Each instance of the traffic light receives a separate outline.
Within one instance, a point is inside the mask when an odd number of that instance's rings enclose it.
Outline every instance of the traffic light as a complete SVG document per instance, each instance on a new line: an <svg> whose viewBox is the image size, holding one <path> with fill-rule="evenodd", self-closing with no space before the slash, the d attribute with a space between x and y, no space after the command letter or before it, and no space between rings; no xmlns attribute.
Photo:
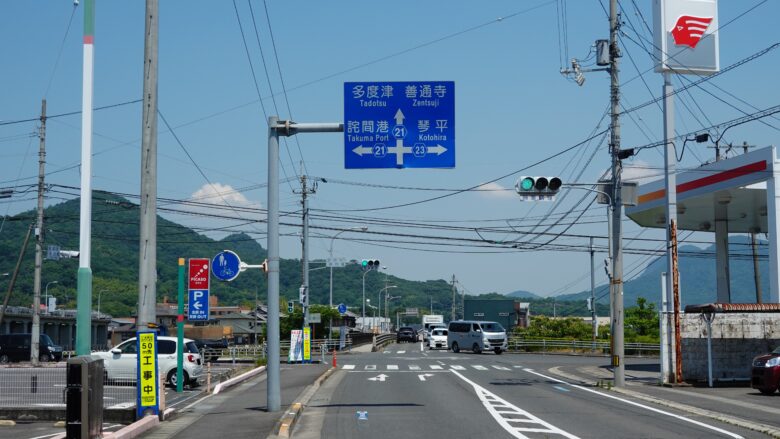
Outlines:
<svg viewBox="0 0 780 439"><path fill-rule="evenodd" d="M559 177L529 176L523 176L516 182L515 187L516 191L523 199L538 200L554 200L555 196L562 186L562 182Z"/></svg>
<svg viewBox="0 0 780 439"><path fill-rule="evenodd" d="M370 270L378 270L380 266L380 261L377 259L363 259L361 263L361 265L362 269L367 271Z"/></svg>
<svg viewBox="0 0 780 439"><path fill-rule="evenodd" d="M288 313L293 313L294 309L294 302L295 301L291 300L289 301L288 302Z"/></svg>

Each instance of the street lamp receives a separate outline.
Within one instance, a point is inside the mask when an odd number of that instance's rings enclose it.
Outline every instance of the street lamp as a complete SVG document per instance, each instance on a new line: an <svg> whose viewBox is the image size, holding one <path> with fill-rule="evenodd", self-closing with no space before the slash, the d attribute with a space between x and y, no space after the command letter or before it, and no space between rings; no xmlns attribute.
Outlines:
<svg viewBox="0 0 780 439"><path fill-rule="evenodd" d="M398 286L393 285L391 286L386 286L380 290L378 294L379 308L378 313L381 319L382 314L381 311L381 306L382 300L381 298L382 292L386 292L389 288L395 288ZM380 320L379 328L380 332L383 330L381 321ZM385 309L387 306L386 300L385 299ZM387 293L385 293L385 298L387 295Z"/></svg>
<svg viewBox="0 0 780 439"><path fill-rule="evenodd" d="M381 293L380 291L380 295L378 298L378 314L381 320L382 313L381 312L382 302L381 297ZM387 286L387 266L381 266L381 270L385 270L385 289ZM382 329L381 321L380 324L380 333Z"/></svg>
<svg viewBox="0 0 780 439"><path fill-rule="evenodd" d="M348 231L362 231L364 232L368 230L368 227L364 226L354 227L342 230L335 234L331 239L329 251L330 267L330 282L329 305L332 310L333 307L333 245L336 238L341 234ZM329 340L333 339L332 338L332 317L330 317L329 330Z"/></svg>
<svg viewBox="0 0 780 439"><path fill-rule="evenodd" d="M374 324L376 317L376 311L377 307L370 304L370 299L366 299L366 304L369 308L374 310L374 317L372 318L372 322L370 326L371 329L373 329ZM365 317L364 319L364 325L365 323Z"/></svg>
<svg viewBox="0 0 780 439"><path fill-rule="evenodd" d="M48 295L48 289L49 285L58 283L58 281L54 280L56 281L51 281L46 284L45 289L45 297L46 309L47 313L50 313Z"/></svg>
<svg viewBox="0 0 780 439"><path fill-rule="evenodd" d="M388 318L388 331L390 327L389 323L388 306L388 302L396 299L400 299L402 297L400 296L389 296L388 298L388 293L386 293L385 296L385 316L387 320ZM398 322L397 325L398 327Z"/></svg>
<svg viewBox="0 0 780 439"><path fill-rule="evenodd" d="M97 311L98 315L100 314L101 302L102 292L106 292L110 290L107 290L104 289L99 291L98 300L98 306Z"/></svg>

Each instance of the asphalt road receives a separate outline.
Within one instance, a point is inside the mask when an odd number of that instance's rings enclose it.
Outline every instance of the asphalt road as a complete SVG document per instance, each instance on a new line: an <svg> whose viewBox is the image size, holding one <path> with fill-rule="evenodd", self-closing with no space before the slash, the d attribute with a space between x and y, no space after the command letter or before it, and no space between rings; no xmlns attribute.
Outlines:
<svg viewBox="0 0 780 439"><path fill-rule="evenodd" d="M327 381L311 401L296 428L296 438L334 437L397 438L430 437L457 438L487 437L496 438L660 438L765 437L759 433L680 413L595 388L581 386L557 379L547 369L572 360L567 357L531 355L453 353L446 351L420 351L420 343L389 346L383 353L355 354L339 358L339 371Z"/></svg>

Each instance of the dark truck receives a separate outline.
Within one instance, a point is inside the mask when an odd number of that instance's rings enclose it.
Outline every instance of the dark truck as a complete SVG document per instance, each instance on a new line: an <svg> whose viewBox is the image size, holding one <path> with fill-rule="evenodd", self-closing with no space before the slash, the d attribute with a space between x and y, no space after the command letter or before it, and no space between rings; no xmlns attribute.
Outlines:
<svg viewBox="0 0 780 439"><path fill-rule="evenodd" d="M223 349L227 349L229 345L227 339L196 339L195 342L205 362L212 362L217 360L222 355Z"/></svg>

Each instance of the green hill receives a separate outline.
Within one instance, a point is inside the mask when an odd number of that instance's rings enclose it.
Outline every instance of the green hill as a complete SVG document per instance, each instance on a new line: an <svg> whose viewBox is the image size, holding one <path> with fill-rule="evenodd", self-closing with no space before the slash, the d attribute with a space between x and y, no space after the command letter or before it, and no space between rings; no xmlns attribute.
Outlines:
<svg viewBox="0 0 780 439"><path fill-rule="evenodd" d="M118 316L133 315L137 308L138 287L139 207L123 198L94 191L92 236L93 308L97 309L98 295L101 301L101 311ZM253 238L245 234L230 235L220 240L214 240L158 216L157 285L158 302L166 296L173 301L177 296L178 258L211 257L223 249L234 250L246 263L259 264L266 258L266 250ZM451 286L444 280L412 281L387 275L388 284L398 286L390 292L403 298L393 301L391 308L417 307L423 310L429 309L432 297L435 313L449 314L452 294ZM62 249L79 250L79 199L74 199L46 208L45 213L46 245L59 245ZM265 276L258 270L248 270L232 282L220 282L212 278L211 294L218 296L221 305L252 304L256 295L265 303L267 290ZM44 261L42 285L57 280L49 288L49 294L58 298L58 304L75 308L77 259L62 259L58 261ZM0 237L0 273L13 271L28 226L35 218L33 210L7 218ZM334 303L345 303L354 310L359 310L362 298L362 270L354 263L334 270ZM31 238L10 303L14 305L31 306L35 247ZM301 278L301 260L281 259L280 264L280 287L281 303L285 304L287 299L297 299ZM327 304L329 292L329 269L310 271L311 304ZM386 281L384 273L371 272L366 275L366 295L374 304ZM4 292L8 283L1 281L0 288Z"/></svg>

